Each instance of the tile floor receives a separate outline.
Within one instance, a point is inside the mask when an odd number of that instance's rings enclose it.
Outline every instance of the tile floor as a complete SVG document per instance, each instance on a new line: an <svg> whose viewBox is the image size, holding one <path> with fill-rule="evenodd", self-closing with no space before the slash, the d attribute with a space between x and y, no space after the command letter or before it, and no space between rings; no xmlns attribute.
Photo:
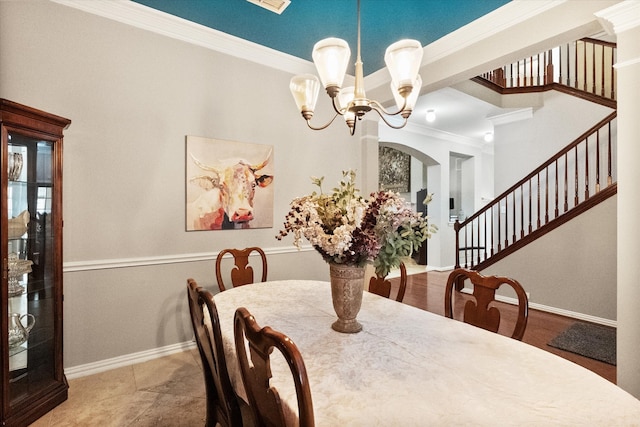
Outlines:
<svg viewBox="0 0 640 427"><path fill-rule="evenodd" d="M145 427L157 426L186 427L205 425L205 390L198 352L196 348L146 362L71 380L68 400L51 411L30 426L34 427L85 426L117 427L140 426Z"/></svg>

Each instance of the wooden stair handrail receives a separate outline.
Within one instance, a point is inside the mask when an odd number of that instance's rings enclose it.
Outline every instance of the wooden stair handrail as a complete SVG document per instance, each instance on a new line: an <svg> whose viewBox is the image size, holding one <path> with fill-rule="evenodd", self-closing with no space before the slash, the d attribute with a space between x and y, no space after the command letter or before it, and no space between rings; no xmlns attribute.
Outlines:
<svg viewBox="0 0 640 427"><path fill-rule="evenodd" d="M521 247L526 243L546 233L540 229L549 225L553 228L589 208L596 202L606 199L617 192L617 186L612 182L611 169L611 124L618 114L614 111L554 155L522 179L503 192L490 203L479 210L462 222L457 221L453 224L456 235L456 268L460 267L460 252L465 251L465 267L468 266L467 252L471 251L471 266L486 266L514 251L513 246ZM578 146L585 142L585 163L584 200L579 203L579 180L582 176L578 172L578 165L571 165L576 173L570 183L568 176L568 153L574 151L576 162L578 158ZM601 177L600 172L600 132L608 126L609 143L607 151L607 182L603 189L600 188ZM586 147L595 134L596 138L596 159L591 161L597 163L595 170L595 187L592 193L589 187L589 162ZM564 204L562 214L558 209L560 202L559 197L558 182L563 178L558 175L558 161L564 159ZM534 230L531 222L533 217L532 182L537 179L537 209L535 217L537 224ZM573 207L569 208L568 197L570 185L575 183ZM504 226L505 236L500 236L503 226L500 222L501 213L500 208L504 203L505 210L505 222ZM544 202L541 201L540 175L545 172ZM549 220L550 192L554 196L555 210ZM525 210L529 215L529 227L525 235ZM526 208L524 202L524 190L528 189L529 194ZM481 238L480 227L484 218L484 239ZM508 236L509 220L512 221L512 236ZM544 225L541 219L542 214L540 204L544 203ZM555 176L550 179L549 170L553 165ZM520 236L516 234L518 218L520 222ZM551 191L548 186L552 180L556 187ZM464 242L461 242L460 231L464 230ZM493 257L508 249L510 249L498 258ZM473 260L473 250L477 255L477 261ZM494 224L494 217L497 212L497 225ZM477 231L472 228L476 222L478 226ZM512 215L510 219L507 207L511 210ZM489 235L491 245L488 251ZM488 226L487 217L492 221ZM515 198L520 191L520 199ZM502 245L502 237L504 237L504 249ZM497 232L497 239L493 239ZM469 232L471 242L468 241Z"/></svg>
<svg viewBox="0 0 640 427"><path fill-rule="evenodd" d="M491 206L507 196L544 170L565 154L575 148L575 146L617 117L617 111L614 111L591 128L585 132L537 168L515 184L510 187L494 199L492 203L487 205L479 210L460 224L461 228L462 227L488 210Z"/></svg>

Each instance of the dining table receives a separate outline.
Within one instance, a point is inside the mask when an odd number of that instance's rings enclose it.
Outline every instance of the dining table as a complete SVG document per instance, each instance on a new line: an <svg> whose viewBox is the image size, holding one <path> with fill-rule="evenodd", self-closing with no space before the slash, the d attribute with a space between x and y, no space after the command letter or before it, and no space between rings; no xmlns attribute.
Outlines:
<svg viewBox="0 0 640 427"><path fill-rule="evenodd" d="M310 280L279 280L251 284L226 290L214 295L231 383L240 398L247 400L235 351L233 322L236 309L245 306L261 327L269 326L287 335L298 347L304 360L311 390L316 426L614 426L640 426L640 401L623 389L581 366L529 344L365 291L357 319L363 326L362 331L350 334L334 331L330 325L337 319L332 303L330 282ZM276 349L271 356L272 383L278 390L287 416L294 426L297 421L297 400L290 373L284 359Z"/></svg>

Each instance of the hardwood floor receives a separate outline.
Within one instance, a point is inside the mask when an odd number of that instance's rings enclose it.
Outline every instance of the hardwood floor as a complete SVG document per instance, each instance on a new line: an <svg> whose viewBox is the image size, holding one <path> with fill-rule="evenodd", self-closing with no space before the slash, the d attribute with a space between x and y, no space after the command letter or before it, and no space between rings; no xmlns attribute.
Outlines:
<svg viewBox="0 0 640 427"><path fill-rule="evenodd" d="M561 332L577 321L574 319L537 310L530 309L527 327L522 341L529 344L555 354L580 365L594 372L612 382L616 384L616 367L612 365L548 346L547 343ZM408 277L407 289L403 301L405 303L437 314L444 315L444 290L449 272L428 271L428 273L414 274ZM501 333L504 326L505 330L511 331L515 322L516 306L504 303L497 303L502 314ZM398 279L391 279L392 284L396 287ZM396 289L392 289L392 295L395 295ZM509 331L504 333L510 335Z"/></svg>

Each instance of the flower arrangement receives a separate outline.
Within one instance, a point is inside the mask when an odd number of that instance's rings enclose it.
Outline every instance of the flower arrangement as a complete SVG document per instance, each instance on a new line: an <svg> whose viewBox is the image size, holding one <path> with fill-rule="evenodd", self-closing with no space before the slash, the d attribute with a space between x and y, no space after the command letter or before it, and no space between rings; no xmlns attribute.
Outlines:
<svg viewBox="0 0 640 427"><path fill-rule="evenodd" d="M391 269L399 266L402 257L410 256L413 251L418 249L427 238L437 231L437 226L428 223L428 219L420 213L414 212L399 194L391 191L380 191L372 193L366 201L355 186L355 171L343 171L343 180L329 193L323 193L322 188L323 178L311 177L313 184L319 187L320 191L294 199L291 203L291 208L285 219L284 228L276 237L279 241L290 233L294 234L294 245L300 249L302 238L306 238L328 263L349 264L363 266L368 262L373 262L377 274L384 278ZM429 195L424 203L428 203L433 195Z"/></svg>

